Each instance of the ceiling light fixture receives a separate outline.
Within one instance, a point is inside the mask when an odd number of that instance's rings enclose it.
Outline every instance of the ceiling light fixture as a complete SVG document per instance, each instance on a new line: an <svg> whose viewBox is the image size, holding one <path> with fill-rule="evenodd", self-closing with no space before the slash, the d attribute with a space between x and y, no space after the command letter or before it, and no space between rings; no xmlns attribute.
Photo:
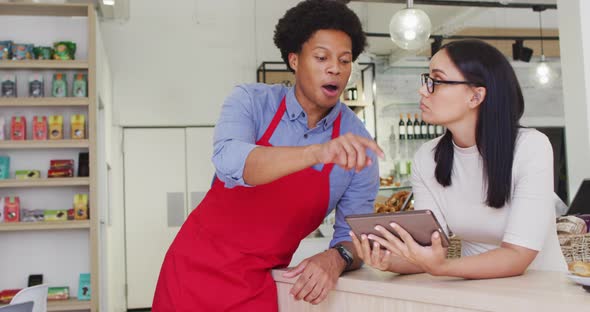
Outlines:
<svg viewBox="0 0 590 312"><path fill-rule="evenodd" d="M537 6L532 9L536 12L539 12L539 28L541 40L541 53L540 62L537 66L535 70L535 78L537 82L541 85L547 85L551 83L553 79L554 74L552 70L546 61L544 53L544 46L542 28L542 19L541 12L545 10L545 7L541 6Z"/></svg>
<svg viewBox="0 0 590 312"><path fill-rule="evenodd" d="M102 0L102 2L104 5L113 6L115 5L115 0Z"/></svg>
<svg viewBox="0 0 590 312"><path fill-rule="evenodd" d="M407 8L396 12L391 19L389 29L391 40L402 49L411 50L415 50L420 48L429 40L432 25L428 16L424 11L413 8L413 0L407 0Z"/></svg>

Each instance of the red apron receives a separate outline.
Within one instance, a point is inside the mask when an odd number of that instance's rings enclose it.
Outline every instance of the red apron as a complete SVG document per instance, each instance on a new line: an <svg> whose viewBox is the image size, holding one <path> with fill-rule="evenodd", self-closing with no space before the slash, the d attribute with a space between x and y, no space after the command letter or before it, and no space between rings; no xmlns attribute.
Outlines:
<svg viewBox="0 0 590 312"><path fill-rule="evenodd" d="M269 269L288 265L301 240L318 227L325 216L329 203L329 176L334 164L327 164L320 172L310 167L281 178L273 182L255 187L235 187L228 190L217 177L202 203L193 211L180 230L165 257L158 281L151 311L278 311L276 286ZM285 97L265 133L256 144L263 146L272 146L269 141L286 110ZM333 125L332 139L339 136L341 113Z"/></svg>

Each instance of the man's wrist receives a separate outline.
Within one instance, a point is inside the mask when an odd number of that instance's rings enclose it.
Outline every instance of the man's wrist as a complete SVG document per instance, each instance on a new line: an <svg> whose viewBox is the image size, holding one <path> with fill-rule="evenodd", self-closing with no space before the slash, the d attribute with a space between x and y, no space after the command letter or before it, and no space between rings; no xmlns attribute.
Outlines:
<svg viewBox="0 0 590 312"><path fill-rule="evenodd" d="M354 256L352 252L347 249L344 245L339 243L339 244L334 245L336 246L330 248L335 250L337 255L338 255L344 264L342 271L346 271L350 269L352 266L354 262Z"/></svg>
<svg viewBox="0 0 590 312"><path fill-rule="evenodd" d="M329 253L334 261L334 262L338 268L339 273L340 272L344 272L346 268L347 264L347 262L342 258L337 250L333 248L331 248L326 251L328 253Z"/></svg>

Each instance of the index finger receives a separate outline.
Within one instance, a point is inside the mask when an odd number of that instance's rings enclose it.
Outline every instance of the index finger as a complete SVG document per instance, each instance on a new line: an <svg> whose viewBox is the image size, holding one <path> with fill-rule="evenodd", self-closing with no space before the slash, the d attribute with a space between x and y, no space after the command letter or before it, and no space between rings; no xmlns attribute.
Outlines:
<svg viewBox="0 0 590 312"><path fill-rule="evenodd" d="M365 147L371 150L379 157L383 159L384 159L385 155L383 151L375 141L361 136L357 136L358 141Z"/></svg>

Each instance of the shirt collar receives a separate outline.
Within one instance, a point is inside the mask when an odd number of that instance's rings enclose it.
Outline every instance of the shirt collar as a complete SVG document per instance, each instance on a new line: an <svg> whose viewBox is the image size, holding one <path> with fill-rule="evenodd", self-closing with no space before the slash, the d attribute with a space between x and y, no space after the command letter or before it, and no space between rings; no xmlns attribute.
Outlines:
<svg viewBox="0 0 590 312"><path fill-rule="evenodd" d="M295 90L295 86L289 89L286 95L286 108L287 118L292 121L297 119L301 117L307 120L307 116L303 110L301 104L297 101L294 90ZM326 116L318 122L318 126L323 126L324 130L328 128L333 124L341 110L342 102L341 104L340 99L335 106L331 109L327 116Z"/></svg>

